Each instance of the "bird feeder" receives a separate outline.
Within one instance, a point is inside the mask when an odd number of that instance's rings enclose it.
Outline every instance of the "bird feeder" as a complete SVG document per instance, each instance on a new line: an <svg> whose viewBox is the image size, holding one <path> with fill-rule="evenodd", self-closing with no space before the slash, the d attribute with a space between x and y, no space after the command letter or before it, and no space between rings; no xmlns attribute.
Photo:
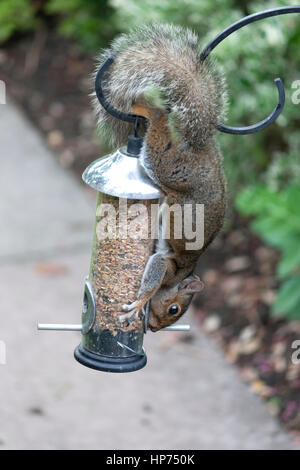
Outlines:
<svg viewBox="0 0 300 470"><path fill-rule="evenodd" d="M89 276L85 288L82 318L82 341L75 351L75 358L81 363L95 369L120 372L134 371L143 367L147 360L143 345L143 336L146 329L145 318L138 318L126 325L120 323L119 317L122 313L122 305L133 302L136 298L144 269L153 248L153 240L150 236L151 224L151 206L156 207L161 194L146 176L139 164L138 155L133 150L129 143L128 147L120 149L107 157L102 158L91 164L83 174L84 181L90 186L98 191L94 236Z"/></svg>

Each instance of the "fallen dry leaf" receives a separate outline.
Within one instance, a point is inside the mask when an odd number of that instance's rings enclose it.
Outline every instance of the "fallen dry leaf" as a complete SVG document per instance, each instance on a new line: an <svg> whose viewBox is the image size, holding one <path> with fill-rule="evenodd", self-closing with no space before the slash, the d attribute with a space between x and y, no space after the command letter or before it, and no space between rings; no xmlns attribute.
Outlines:
<svg viewBox="0 0 300 470"><path fill-rule="evenodd" d="M67 267L63 265L50 263L46 263L42 264L35 265L35 269L38 275L45 276L58 276L65 275L67 271Z"/></svg>

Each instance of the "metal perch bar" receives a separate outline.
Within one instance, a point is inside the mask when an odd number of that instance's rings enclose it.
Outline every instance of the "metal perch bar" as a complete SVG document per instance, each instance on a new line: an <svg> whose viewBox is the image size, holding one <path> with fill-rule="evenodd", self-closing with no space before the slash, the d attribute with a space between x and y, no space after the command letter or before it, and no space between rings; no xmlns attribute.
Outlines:
<svg viewBox="0 0 300 470"><path fill-rule="evenodd" d="M46 330L65 331L82 331L82 324L52 324L42 323L38 323L37 325L37 329L40 330Z"/></svg>

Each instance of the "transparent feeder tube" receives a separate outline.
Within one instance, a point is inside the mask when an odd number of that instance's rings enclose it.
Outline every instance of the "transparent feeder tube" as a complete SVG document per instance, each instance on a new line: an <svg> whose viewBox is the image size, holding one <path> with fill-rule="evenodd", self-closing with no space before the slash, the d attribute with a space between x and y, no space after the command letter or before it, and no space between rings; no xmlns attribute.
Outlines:
<svg viewBox="0 0 300 470"><path fill-rule="evenodd" d="M144 324L142 319L138 318L131 322L120 323L119 316L123 314L121 305L133 302L136 300L143 272L148 259L152 252L153 246L153 240L151 236L151 203L157 204L157 200L142 200L119 198L98 192L93 244L89 277L89 281L92 288L95 304L95 318L92 328L82 336L82 346L87 350L93 353L110 357L128 357L138 354L143 354L143 347Z"/></svg>

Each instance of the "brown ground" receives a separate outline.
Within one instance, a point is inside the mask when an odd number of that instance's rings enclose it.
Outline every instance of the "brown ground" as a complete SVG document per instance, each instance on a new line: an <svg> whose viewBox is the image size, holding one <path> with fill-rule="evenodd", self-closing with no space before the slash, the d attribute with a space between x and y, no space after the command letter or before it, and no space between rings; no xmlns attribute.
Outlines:
<svg viewBox="0 0 300 470"><path fill-rule="evenodd" d="M238 366L242 377L251 384L252 389L266 400L270 412L277 416L289 429L300 430L300 365L292 365L291 358L293 341L300 338L300 322L291 322L270 317L269 310L278 286L274 274L278 254L266 247L249 230L245 222L236 217L229 232L220 236L202 257L198 268L207 288L198 296L196 315L201 325L223 348L227 359ZM47 31L8 44L0 50L0 78L5 81L8 93L24 110L31 120L43 133L49 146L55 151L60 164L75 171L78 176L87 165L101 154L100 143L95 136L95 128L88 95L90 91L89 77L93 69L93 60L72 42Z"/></svg>

